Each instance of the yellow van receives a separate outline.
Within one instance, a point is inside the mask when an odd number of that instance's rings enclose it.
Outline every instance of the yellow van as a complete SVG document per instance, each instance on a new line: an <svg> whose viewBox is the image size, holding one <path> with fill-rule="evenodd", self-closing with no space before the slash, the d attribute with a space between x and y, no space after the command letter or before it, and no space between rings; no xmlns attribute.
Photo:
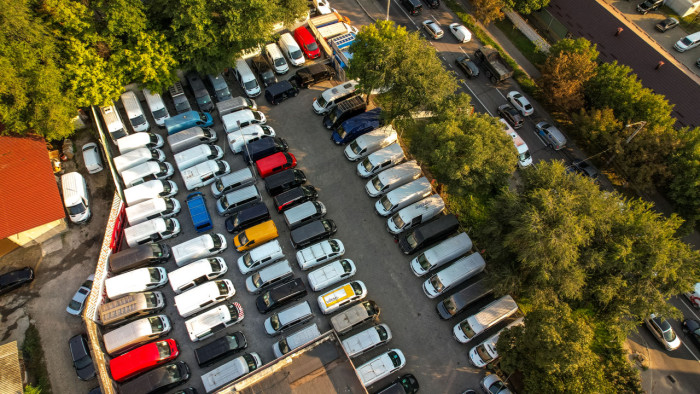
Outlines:
<svg viewBox="0 0 700 394"><path fill-rule="evenodd" d="M367 289L365 285L362 281L352 281L319 296L317 300L320 309L323 314L329 314L339 309L364 298L367 296Z"/></svg>
<svg viewBox="0 0 700 394"><path fill-rule="evenodd" d="M241 252L255 247L278 237L278 231L272 219L249 228L238 234L234 238L234 243L237 251Z"/></svg>

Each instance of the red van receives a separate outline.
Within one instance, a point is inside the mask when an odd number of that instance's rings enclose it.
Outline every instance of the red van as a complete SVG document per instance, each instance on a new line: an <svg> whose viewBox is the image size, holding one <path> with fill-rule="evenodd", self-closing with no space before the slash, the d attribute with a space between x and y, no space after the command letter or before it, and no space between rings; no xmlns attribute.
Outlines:
<svg viewBox="0 0 700 394"><path fill-rule="evenodd" d="M304 26L297 28L294 32L294 38L301 48L304 53L308 59L314 59L320 57L321 54L320 49L316 41L313 36Z"/></svg>
<svg viewBox="0 0 700 394"><path fill-rule="evenodd" d="M295 156L293 154L286 152L279 152L266 157L255 162L256 168L261 177L264 178L268 176L282 171L288 169L294 168L297 163Z"/></svg>
<svg viewBox="0 0 700 394"><path fill-rule="evenodd" d="M175 340L171 339L165 339L165 340L149 343L136 348L122 355L112 359L109 364L111 374L113 379L118 382L122 382L174 359L180 354Z"/></svg>

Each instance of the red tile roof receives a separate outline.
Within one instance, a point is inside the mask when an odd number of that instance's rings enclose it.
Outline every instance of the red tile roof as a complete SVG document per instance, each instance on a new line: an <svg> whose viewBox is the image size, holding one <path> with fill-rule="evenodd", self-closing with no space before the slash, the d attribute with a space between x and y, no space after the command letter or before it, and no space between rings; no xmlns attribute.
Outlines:
<svg viewBox="0 0 700 394"><path fill-rule="evenodd" d="M40 137L26 137L0 136L0 240L4 238L65 217L63 206L57 184L49 158L45 140Z"/></svg>

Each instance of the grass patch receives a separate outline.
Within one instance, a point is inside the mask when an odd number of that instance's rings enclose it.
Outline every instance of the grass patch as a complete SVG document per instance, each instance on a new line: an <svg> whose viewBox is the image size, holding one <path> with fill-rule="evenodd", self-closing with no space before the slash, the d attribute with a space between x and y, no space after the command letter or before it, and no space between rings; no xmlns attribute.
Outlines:
<svg viewBox="0 0 700 394"><path fill-rule="evenodd" d="M513 25L511 21L506 18L500 21L495 22L495 26L499 28L508 38L522 53L530 62L537 66L543 65L547 57L547 55L539 50L524 34Z"/></svg>
<svg viewBox="0 0 700 394"><path fill-rule="evenodd" d="M684 18L680 17L677 13L668 6L664 5L658 10L662 13L667 17L673 17L677 19L680 23L680 28L684 29L688 34L700 30L700 18L697 17L696 14L692 14Z"/></svg>
<svg viewBox="0 0 700 394"><path fill-rule="evenodd" d="M51 386L48 371L45 363L44 352L41 345L41 341L38 329L34 324L30 324L25 334L25 339L22 348L23 355L28 374L33 378L35 384L34 387L40 389L41 394L52 394Z"/></svg>

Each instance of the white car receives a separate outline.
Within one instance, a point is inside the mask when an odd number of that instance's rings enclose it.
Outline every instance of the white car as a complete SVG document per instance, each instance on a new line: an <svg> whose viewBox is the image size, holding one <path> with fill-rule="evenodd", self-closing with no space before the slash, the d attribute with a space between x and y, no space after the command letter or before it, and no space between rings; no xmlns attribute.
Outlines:
<svg viewBox="0 0 700 394"><path fill-rule="evenodd" d="M227 134L228 143L232 152L235 154L240 153L244 148L246 142L249 143L265 137L275 137L276 133L271 126L254 124L244 127L237 131Z"/></svg>
<svg viewBox="0 0 700 394"><path fill-rule="evenodd" d="M658 341L669 351L674 350L680 347L681 343L680 339L678 337L668 321L662 317L658 317L654 314L652 314L644 321L647 327Z"/></svg>
<svg viewBox="0 0 700 394"><path fill-rule="evenodd" d="M392 349L378 356L357 368L357 371L364 386L367 387L397 371L404 367L406 363L406 359L403 353L398 349Z"/></svg>
<svg viewBox="0 0 700 394"><path fill-rule="evenodd" d="M332 13L333 11L328 0L316 0L314 1L316 8L316 9L319 15L324 15Z"/></svg>
<svg viewBox="0 0 700 394"><path fill-rule="evenodd" d="M356 267L352 260L346 259L337 260L321 268L314 270L308 274L308 282L313 291L320 291L342 280L353 276L356 272Z"/></svg>
<svg viewBox="0 0 700 394"><path fill-rule="evenodd" d="M370 350L385 344L389 342L392 338L391 330L389 328L386 324L379 324L358 333L342 341L342 345L350 358L355 357Z"/></svg>
<svg viewBox="0 0 700 394"><path fill-rule="evenodd" d="M700 308L700 283L696 283L693 289L693 291L690 291L683 294L688 298L688 299L692 306L696 308Z"/></svg>
<svg viewBox="0 0 700 394"><path fill-rule="evenodd" d="M300 269L307 270L321 264L332 260L341 256L346 252L343 243L338 239L332 239L319 242L297 252L296 256Z"/></svg>
<svg viewBox="0 0 700 394"><path fill-rule="evenodd" d="M450 31L459 42L464 43L469 42L472 37L472 33L464 26L458 23L453 23L449 25Z"/></svg>
<svg viewBox="0 0 700 394"><path fill-rule="evenodd" d="M422 25L427 34L434 39L440 39L443 37L444 33L439 24L432 20L426 20L422 22Z"/></svg>
<svg viewBox="0 0 700 394"><path fill-rule="evenodd" d="M507 94L507 98L510 103L524 116L529 116L534 113L534 109L527 99L522 94L517 91L512 91Z"/></svg>
<svg viewBox="0 0 700 394"><path fill-rule="evenodd" d="M511 394L511 391L507 387L503 381L495 374L488 374L481 380L480 384L484 392L494 394Z"/></svg>

